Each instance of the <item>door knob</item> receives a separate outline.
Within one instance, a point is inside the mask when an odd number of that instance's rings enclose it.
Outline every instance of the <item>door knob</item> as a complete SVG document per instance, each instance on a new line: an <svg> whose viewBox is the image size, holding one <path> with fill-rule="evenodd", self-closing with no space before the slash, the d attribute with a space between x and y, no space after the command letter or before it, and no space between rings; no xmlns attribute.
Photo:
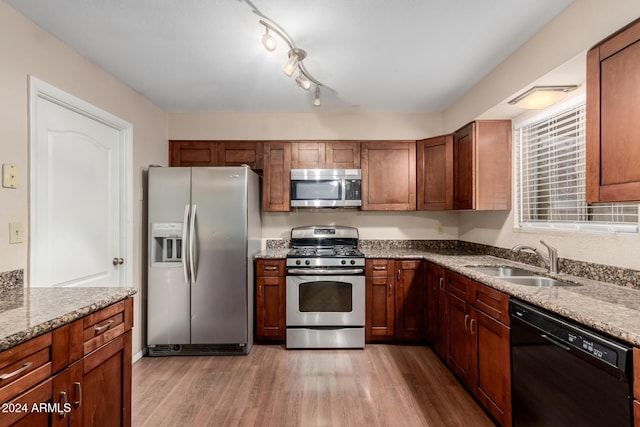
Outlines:
<svg viewBox="0 0 640 427"><path fill-rule="evenodd" d="M124 263L124 259L122 258L114 257L116 258L113 258L112 262L114 266L120 265Z"/></svg>

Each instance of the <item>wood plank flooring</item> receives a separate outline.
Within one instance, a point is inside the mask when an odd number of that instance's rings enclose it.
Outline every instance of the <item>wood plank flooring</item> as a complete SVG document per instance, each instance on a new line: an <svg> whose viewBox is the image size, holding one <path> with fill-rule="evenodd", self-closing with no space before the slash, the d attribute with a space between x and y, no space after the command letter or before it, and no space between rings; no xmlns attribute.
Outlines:
<svg viewBox="0 0 640 427"><path fill-rule="evenodd" d="M413 345L368 344L364 350L287 350L281 345L255 345L248 356L215 356L145 357L133 365L132 426L141 426L363 426L494 426L492 422L428 347Z"/></svg>

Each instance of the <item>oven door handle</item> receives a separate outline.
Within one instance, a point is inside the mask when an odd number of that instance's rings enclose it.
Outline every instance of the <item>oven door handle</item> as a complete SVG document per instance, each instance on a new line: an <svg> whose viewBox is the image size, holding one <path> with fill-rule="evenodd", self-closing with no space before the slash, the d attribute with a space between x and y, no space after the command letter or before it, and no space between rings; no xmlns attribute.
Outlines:
<svg viewBox="0 0 640 427"><path fill-rule="evenodd" d="M304 269L292 268L287 270L287 273L291 275L351 275L360 274L364 273L364 269L360 268L350 269Z"/></svg>

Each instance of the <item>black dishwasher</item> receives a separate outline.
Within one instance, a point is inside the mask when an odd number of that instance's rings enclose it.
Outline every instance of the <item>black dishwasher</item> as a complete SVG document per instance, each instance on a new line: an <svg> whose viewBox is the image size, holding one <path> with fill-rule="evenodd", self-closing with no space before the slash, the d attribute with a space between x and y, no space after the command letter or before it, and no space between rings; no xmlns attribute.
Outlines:
<svg viewBox="0 0 640 427"><path fill-rule="evenodd" d="M513 426L526 426L632 426L632 351L630 347L590 331L543 310L512 299L510 303L511 329L512 397Z"/></svg>

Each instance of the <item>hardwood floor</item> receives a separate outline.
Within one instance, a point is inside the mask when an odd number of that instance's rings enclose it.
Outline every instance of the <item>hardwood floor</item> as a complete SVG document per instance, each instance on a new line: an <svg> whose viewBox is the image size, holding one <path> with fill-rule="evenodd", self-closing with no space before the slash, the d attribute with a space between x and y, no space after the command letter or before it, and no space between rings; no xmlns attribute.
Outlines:
<svg viewBox="0 0 640 427"><path fill-rule="evenodd" d="M133 365L132 426L420 426L494 426L492 422L428 347L408 345L368 344L364 350L287 350L281 345L255 345L248 356L221 356L145 357Z"/></svg>

